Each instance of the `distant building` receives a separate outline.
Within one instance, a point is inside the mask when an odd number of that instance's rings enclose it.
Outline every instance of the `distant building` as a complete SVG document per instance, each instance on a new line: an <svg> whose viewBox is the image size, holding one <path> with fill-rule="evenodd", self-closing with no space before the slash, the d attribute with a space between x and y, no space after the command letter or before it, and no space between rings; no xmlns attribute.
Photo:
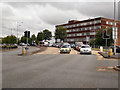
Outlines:
<svg viewBox="0 0 120 90"><path fill-rule="evenodd" d="M104 29L112 27L110 28L112 28L114 24L114 20L113 19L109 19L101 17L99 17L97 18L89 19L80 21L74 20L68 21L68 23L59 25L56 25L56 28L60 26L62 26L67 29L67 37L65 39L66 42L72 43L80 41L84 43L86 43L86 39L89 43L89 41L94 39L97 32L99 30L102 28ZM120 46L120 21L116 21L116 27L118 31L118 37L117 42L116 44Z"/></svg>

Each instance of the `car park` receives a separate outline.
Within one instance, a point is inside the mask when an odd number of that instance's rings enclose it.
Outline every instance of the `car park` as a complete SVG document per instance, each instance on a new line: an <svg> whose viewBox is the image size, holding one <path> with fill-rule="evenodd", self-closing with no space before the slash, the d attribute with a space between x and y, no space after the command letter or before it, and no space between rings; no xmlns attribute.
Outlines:
<svg viewBox="0 0 120 90"><path fill-rule="evenodd" d="M80 54L91 54L91 47L88 45L82 45L80 49Z"/></svg>
<svg viewBox="0 0 120 90"><path fill-rule="evenodd" d="M68 45L62 45L60 49L60 53L70 53L71 51L71 47Z"/></svg>

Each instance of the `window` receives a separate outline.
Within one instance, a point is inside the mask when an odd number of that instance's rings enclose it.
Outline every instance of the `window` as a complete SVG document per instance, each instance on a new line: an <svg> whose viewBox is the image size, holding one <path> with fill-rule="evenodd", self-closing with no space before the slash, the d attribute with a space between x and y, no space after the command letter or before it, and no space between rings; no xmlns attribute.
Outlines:
<svg viewBox="0 0 120 90"><path fill-rule="evenodd" d="M65 31L68 32L69 32L69 30Z"/></svg>
<svg viewBox="0 0 120 90"><path fill-rule="evenodd" d="M97 26L97 29L101 29L101 26Z"/></svg>
<svg viewBox="0 0 120 90"><path fill-rule="evenodd" d="M84 29L87 30L87 28Z"/></svg>
<svg viewBox="0 0 120 90"><path fill-rule="evenodd" d="M108 20L107 22L106 20L106 24L109 24Z"/></svg>
<svg viewBox="0 0 120 90"><path fill-rule="evenodd" d="M83 34L86 35L86 33Z"/></svg>
<svg viewBox="0 0 120 90"><path fill-rule="evenodd" d="M81 23L81 26L83 26L83 23Z"/></svg>
<svg viewBox="0 0 120 90"><path fill-rule="evenodd" d="M110 22L110 25L113 25L113 22Z"/></svg>
<svg viewBox="0 0 120 90"><path fill-rule="evenodd" d="M92 24L92 22L89 23Z"/></svg>

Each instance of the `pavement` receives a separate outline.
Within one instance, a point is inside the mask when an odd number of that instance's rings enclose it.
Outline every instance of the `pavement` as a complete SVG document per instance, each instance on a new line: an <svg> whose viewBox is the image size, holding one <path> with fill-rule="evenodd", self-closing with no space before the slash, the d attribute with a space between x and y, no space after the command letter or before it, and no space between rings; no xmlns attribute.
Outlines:
<svg viewBox="0 0 120 90"><path fill-rule="evenodd" d="M120 53L115 54L117 55L107 56L109 55L105 52L97 52L105 58L114 59L120 59Z"/></svg>
<svg viewBox="0 0 120 90"><path fill-rule="evenodd" d="M36 54L29 55L27 56L19 56L15 54L19 52L22 51L18 49L14 51L2 53L2 87L5 88L118 88L118 72L114 70L113 70L112 66L118 65L118 61L116 60L110 60L112 61L106 60L98 60L98 56L94 50L92 55L81 55L76 51L74 50L73 49L71 54L59 54L59 51L55 53L54 51L60 50L58 48L46 47L43 51ZM32 50L34 50L33 47Z"/></svg>

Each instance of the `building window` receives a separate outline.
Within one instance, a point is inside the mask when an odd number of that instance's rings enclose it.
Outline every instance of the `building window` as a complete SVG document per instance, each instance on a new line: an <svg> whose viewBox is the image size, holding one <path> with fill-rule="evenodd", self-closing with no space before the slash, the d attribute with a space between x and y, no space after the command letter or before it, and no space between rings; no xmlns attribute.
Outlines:
<svg viewBox="0 0 120 90"><path fill-rule="evenodd" d="M101 26L97 26L97 29L101 29Z"/></svg>
<svg viewBox="0 0 120 90"><path fill-rule="evenodd" d="M65 31L68 32L69 32L69 30Z"/></svg>
<svg viewBox="0 0 120 90"><path fill-rule="evenodd" d="M101 23L101 20L97 20L96 23Z"/></svg>
<svg viewBox="0 0 120 90"><path fill-rule="evenodd" d="M92 23L93 22L90 22L90 26Z"/></svg>

